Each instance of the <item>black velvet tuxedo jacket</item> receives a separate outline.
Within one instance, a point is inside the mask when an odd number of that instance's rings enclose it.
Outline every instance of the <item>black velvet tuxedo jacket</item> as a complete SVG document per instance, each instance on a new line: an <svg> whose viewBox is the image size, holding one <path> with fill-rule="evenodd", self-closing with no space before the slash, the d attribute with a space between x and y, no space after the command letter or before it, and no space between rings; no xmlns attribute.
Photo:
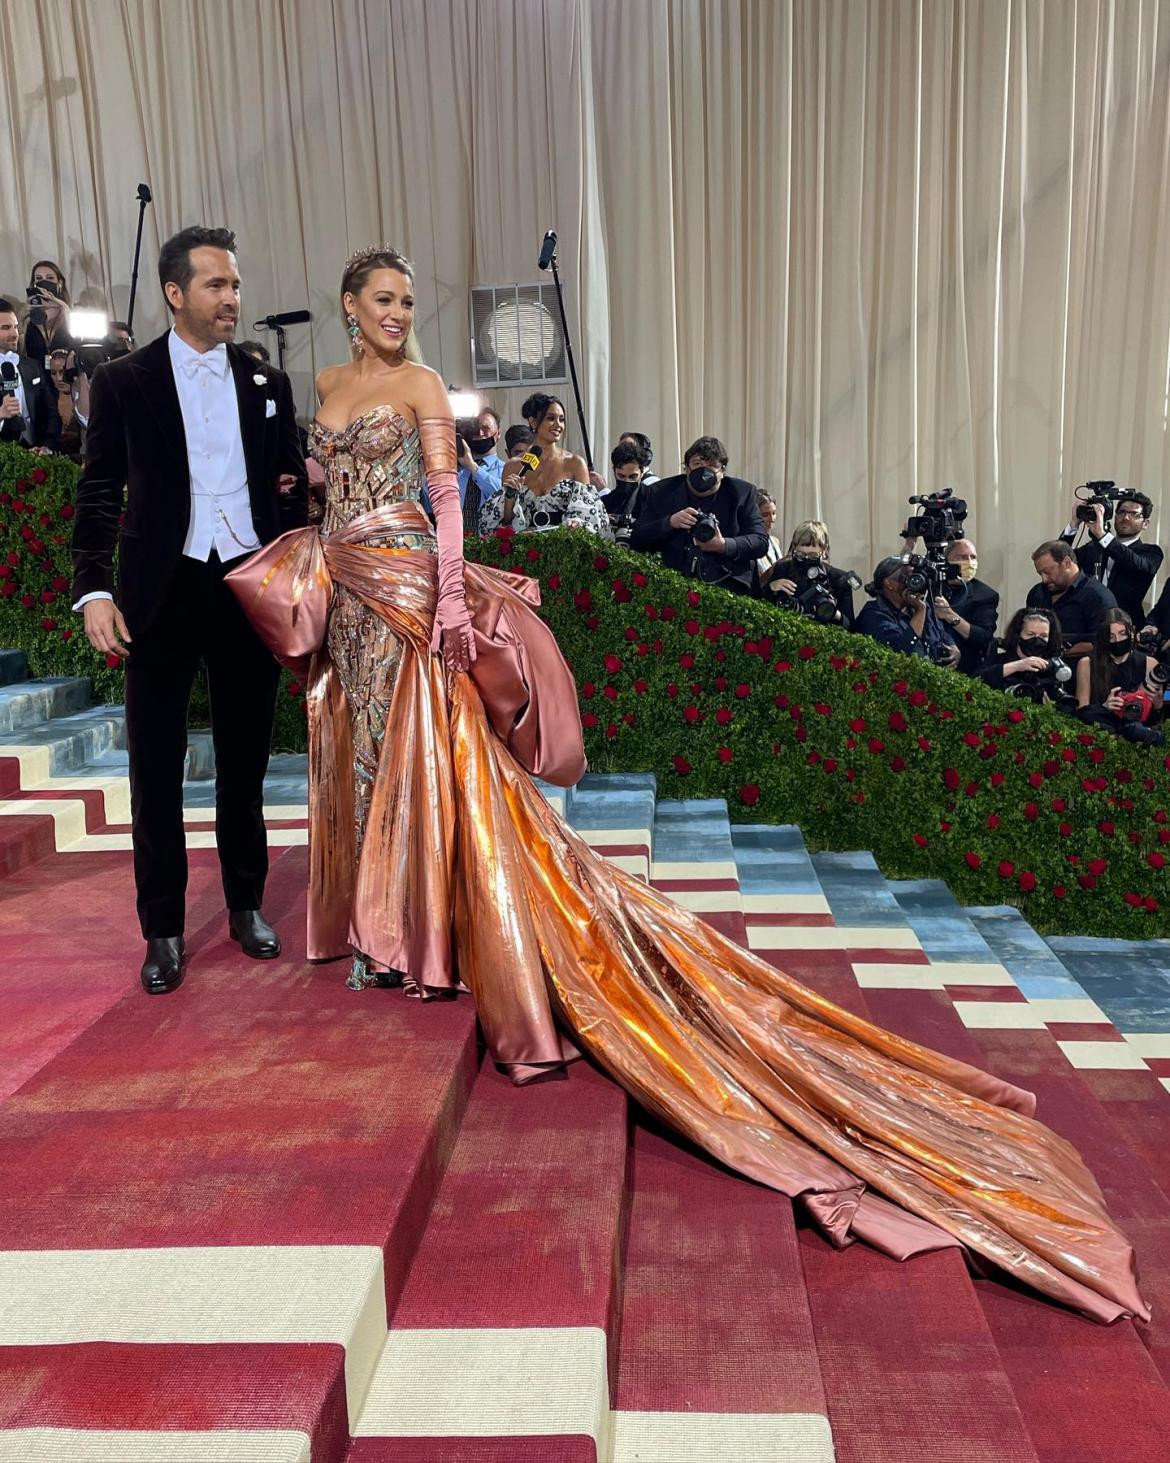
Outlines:
<svg viewBox="0 0 1170 1463"><path fill-rule="evenodd" d="M59 446L62 428L58 407L56 387L48 370L31 357L23 356L19 358L18 369L22 380L27 418L15 417L0 423L0 440L18 442L29 447L45 447L55 452Z"/></svg>
<svg viewBox="0 0 1170 1463"><path fill-rule="evenodd" d="M78 486L73 539L74 600L96 591L114 592L114 552L118 548L118 599L132 636L145 630L163 602L180 559L189 525L191 498L186 438L166 333L139 351L100 366L92 379L84 469ZM226 348L236 388L253 523L261 545L307 522L307 479L289 380L283 372L260 365L232 343ZM292 488L281 492L277 482L283 474L296 479Z"/></svg>

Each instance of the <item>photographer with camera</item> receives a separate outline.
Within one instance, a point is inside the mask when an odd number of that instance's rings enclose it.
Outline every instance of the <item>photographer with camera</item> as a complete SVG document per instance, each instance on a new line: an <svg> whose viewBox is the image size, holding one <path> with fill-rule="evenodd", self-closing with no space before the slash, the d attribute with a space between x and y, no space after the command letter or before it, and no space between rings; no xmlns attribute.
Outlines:
<svg viewBox="0 0 1170 1463"><path fill-rule="evenodd" d="M1155 679L1156 660L1135 644L1133 621L1123 609L1113 608L1106 611L1094 641L1091 653L1078 664L1076 672L1077 716L1084 722L1139 743L1160 745L1165 737L1161 728L1164 686Z"/></svg>
<svg viewBox="0 0 1170 1463"><path fill-rule="evenodd" d="M934 602L939 618L949 631L960 650L959 670L968 675L976 675L985 662L993 644L998 616L999 593L976 577L978 566L977 550L972 540L963 538L954 541L946 549L946 579Z"/></svg>
<svg viewBox="0 0 1170 1463"><path fill-rule="evenodd" d="M822 522L808 519L794 529L786 556L760 574L761 596L773 603L800 612L824 624L835 624L851 630L854 625L853 590L860 585L859 576L831 565L828 527Z"/></svg>
<svg viewBox="0 0 1170 1463"><path fill-rule="evenodd" d="M865 591L873 597L856 618L855 630L894 650L951 667L958 666L960 651L939 620L930 593L929 579L922 565L905 556L891 556L880 561Z"/></svg>
<svg viewBox="0 0 1170 1463"><path fill-rule="evenodd" d="M1098 580L1088 576L1081 570L1071 547L1061 539L1042 543L1031 556L1040 580L1028 593L1025 604L1030 608L1040 608L1054 611L1060 624L1065 655L1069 660L1089 654L1106 610L1117 608L1114 594Z"/></svg>
<svg viewBox="0 0 1170 1463"><path fill-rule="evenodd" d="M68 316L70 298L63 271L50 260L41 260L34 263L26 293L29 309L25 333L25 350L28 357L47 368L50 352L54 349L74 350L75 343L69 333Z"/></svg>
<svg viewBox="0 0 1170 1463"><path fill-rule="evenodd" d="M1075 698L1072 694L1073 670L1062 657L1062 640L1059 620L1050 610L1022 608L1015 613L1008 625L998 651L976 674L990 687L1030 699L1038 704L1052 704L1067 710L1075 710Z"/></svg>
<svg viewBox="0 0 1170 1463"><path fill-rule="evenodd" d="M463 515L465 533L477 533L481 506L501 488L504 463L495 451L501 434L499 418L493 409L484 406L476 419L456 424L458 462L457 483Z"/></svg>
<svg viewBox="0 0 1170 1463"><path fill-rule="evenodd" d="M702 436L689 446L684 457L685 473L659 480L644 497L642 511L632 530L631 548L644 551L660 550L663 563L683 574L744 594L752 592L755 561L765 553L768 543L753 484L726 474L728 455L722 443L714 436Z"/></svg>
<svg viewBox="0 0 1170 1463"><path fill-rule="evenodd" d="M611 453L611 462L614 472L614 486L603 490L601 496L616 542L629 546L633 528L641 510L643 498L643 475L642 454L634 443L626 441L617 444Z"/></svg>
<svg viewBox="0 0 1170 1463"><path fill-rule="evenodd" d="M1117 489L1112 481L1088 482L1075 489L1074 517L1061 536L1066 543L1074 544L1080 529L1087 529L1088 540L1075 549L1079 566L1087 574L1099 580L1111 590L1119 607L1125 610L1136 625L1144 620L1143 602L1163 562L1163 551L1158 545L1143 543L1140 538L1152 518L1153 502L1145 494L1129 488Z"/></svg>
<svg viewBox="0 0 1170 1463"><path fill-rule="evenodd" d="M19 329L17 311L8 301L0 299L0 440L19 443L44 456L59 450L62 426L57 403L57 393L50 370L35 359L19 352Z"/></svg>

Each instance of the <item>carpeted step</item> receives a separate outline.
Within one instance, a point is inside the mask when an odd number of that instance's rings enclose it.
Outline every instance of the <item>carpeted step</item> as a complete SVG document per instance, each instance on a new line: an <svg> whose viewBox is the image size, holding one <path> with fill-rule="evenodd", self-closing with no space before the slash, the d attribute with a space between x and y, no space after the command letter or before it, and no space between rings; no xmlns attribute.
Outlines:
<svg viewBox="0 0 1170 1463"><path fill-rule="evenodd" d="M378 1463L417 1458L453 1463L469 1458L536 1456L548 1463L588 1463L604 1453L609 1431L610 1378L620 1284L619 1253L625 1209L627 1126L626 1097L618 1086L585 1063L572 1064L566 1078L517 1088L488 1062L481 1071L355 1429L353 1463Z"/></svg>
<svg viewBox="0 0 1170 1463"><path fill-rule="evenodd" d="M934 968L943 972L943 989L886 993L893 1020L878 1019L909 1036L1037 1092L1039 1118L1076 1145L1102 1187L1115 1218L1145 1252L1147 1288L1156 1304L1165 1287L1168 1211L1163 1196L1133 1156L1042 1023L1047 1005L1034 1010L1012 981L984 999L986 988L965 989L947 977L955 963L987 964L994 956L975 925L939 881L914 881L886 885L916 929ZM1151 1462L1160 1455L1170 1423L1170 1393L1130 1321L1107 1328L1073 1322L1052 1305L1015 1294L1001 1283L980 1283L980 1299L1039 1458L1055 1462L1073 1457L1103 1463L1119 1455ZM1037 1358L1052 1354L1063 1355L1059 1376ZM1091 1418L1074 1405L1074 1398L1094 1395Z"/></svg>
<svg viewBox="0 0 1170 1463"><path fill-rule="evenodd" d="M29 673L26 653L22 650L12 649L0 649L0 686L10 686L29 679Z"/></svg>
<svg viewBox="0 0 1170 1463"><path fill-rule="evenodd" d="M92 684L88 678L66 677L8 683L0 682L0 734L16 733L38 726L49 720L84 710L91 704Z"/></svg>
<svg viewBox="0 0 1170 1463"><path fill-rule="evenodd" d="M395 991L349 992L343 965L309 966L304 958L305 853L293 849L275 858L265 908L285 937L285 955L272 962L250 963L228 939L215 855L195 852L187 910L191 966L181 989L162 999L130 990L0 1105L0 1391L3 1425L10 1428L245 1430L236 1460L269 1460L268 1432L291 1429L312 1437L314 1463L340 1461L456 1136L475 1069L475 1022L470 1000L418 1003ZM142 949L132 936L130 870L125 857L78 855L73 868L102 866L106 877L71 907L71 932L95 968L120 980ZM101 1382L96 1390L57 1383L87 1366ZM141 1388L124 1384L135 1363L144 1374Z"/></svg>
<svg viewBox="0 0 1170 1463"><path fill-rule="evenodd" d="M973 1458L995 1458L998 1463L1036 1463L1036 1457L963 1259L957 1250L946 1250L898 1264L861 1243L838 1253L814 1230L802 1227L797 1231L802 1269L838 1463L888 1463L918 1457L937 1463L964 1463ZM878 957L915 962L922 970L925 958L892 897L882 898L876 888L854 892L853 861L846 859L827 865L825 889L796 829L779 829L753 836L736 832L736 842L751 852L741 881L755 895L747 915L750 944L766 959L846 1007L871 1018L870 991L859 987L853 964ZM825 926L831 888L851 925ZM769 948L761 938L778 929L786 933L787 945ZM834 944L824 939L827 930L838 937Z"/></svg>
<svg viewBox="0 0 1170 1463"><path fill-rule="evenodd" d="M8 797L20 791L44 786L48 779L71 775L105 752L124 746L124 714L121 707L94 707L14 733L0 734L0 797Z"/></svg>
<svg viewBox="0 0 1170 1463"><path fill-rule="evenodd" d="M654 811L654 856L650 875L654 886L703 918L722 933L742 944L746 941L746 929L727 805L722 799L660 800Z"/></svg>
<svg viewBox="0 0 1170 1463"><path fill-rule="evenodd" d="M802 1273L792 1205L786 1198L729 1172L639 1115L634 1128L629 1228L624 1253L625 1277L618 1361L613 1459L664 1463L689 1457L736 1459L738 1463L791 1459L830 1463L834 1454L812 1320Z"/></svg>
<svg viewBox="0 0 1170 1463"><path fill-rule="evenodd" d="M603 854L624 870L644 879L649 879L655 815L655 778L650 774L587 774L574 788L563 791L562 813L566 820L598 853ZM542 787L546 795L556 806L556 793L563 790Z"/></svg>

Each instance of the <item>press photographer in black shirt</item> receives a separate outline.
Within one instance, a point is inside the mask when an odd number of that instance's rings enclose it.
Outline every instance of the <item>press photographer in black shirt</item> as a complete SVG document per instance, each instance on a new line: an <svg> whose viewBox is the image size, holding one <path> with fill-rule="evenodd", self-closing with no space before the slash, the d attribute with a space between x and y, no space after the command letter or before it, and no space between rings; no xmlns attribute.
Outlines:
<svg viewBox="0 0 1170 1463"><path fill-rule="evenodd" d="M808 520L798 525L792 535L787 553L783 558L760 573L760 592L762 598L786 608L799 610L822 623L833 624L852 630L854 622L854 590L861 583L856 575L831 565L828 529L822 521Z"/></svg>
<svg viewBox="0 0 1170 1463"><path fill-rule="evenodd" d="M1124 609L1107 610L1094 641L1092 652L1078 664L1076 674L1078 717L1087 723L1135 742L1160 745L1164 739L1161 727L1164 688L1153 679L1156 661L1135 645L1133 622Z"/></svg>
<svg viewBox="0 0 1170 1463"><path fill-rule="evenodd" d="M1117 489L1110 483L1084 484L1076 490L1074 517L1060 537L1072 545L1081 526L1087 530L1088 540L1075 550L1079 568L1111 590L1118 605L1139 625L1144 619L1143 602L1163 562L1163 550L1156 544L1142 542L1141 536L1148 527L1154 509L1150 497L1135 490ZM1107 522L1112 509L1112 523Z"/></svg>
<svg viewBox="0 0 1170 1463"><path fill-rule="evenodd" d="M753 483L726 475L727 451L719 439L704 435L691 444L684 457L685 473L660 480L643 494L641 511L632 533L631 548L644 551L661 551L663 563L681 573L744 594L752 591L754 563L767 550L767 539Z"/></svg>
<svg viewBox="0 0 1170 1463"><path fill-rule="evenodd" d="M1072 668L1063 660L1061 628L1055 613L1050 610L1022 608L1015 613L1008 625L999 649L991 655L978 673L979 678L992 688L1028 698L1037 703L1056 704L1069 711L1074 707Z"/></svg>
<svg viewBox="0 0 1170 1463"><path fill-rule="evenodd" d="M1094 638L1102 622L1105 611L1116 607L1116 600L1108 588L1082 571L1070 546L1062 540L1052 540L1040 545L1031 555L1040 581L1029 591L1026 601L1027 607L1054 610L1060 623L1066 656L1077 658L1090 652Z"/></svg>

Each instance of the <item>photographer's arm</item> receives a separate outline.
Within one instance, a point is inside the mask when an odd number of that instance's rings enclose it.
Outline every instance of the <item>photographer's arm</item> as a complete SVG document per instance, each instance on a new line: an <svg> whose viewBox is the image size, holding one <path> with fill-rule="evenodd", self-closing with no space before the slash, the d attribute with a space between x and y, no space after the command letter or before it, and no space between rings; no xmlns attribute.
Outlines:
<svg viewBox="0 0 1170 1463"><path fill-rule="evenodd" d="M1160 570L1164 556L1162 548L1158 545L1141 543L1123 544L1111 532L1098 539L1101 550L1117 565L1135 573L1147 574L1152 579Z"/></svg>
<svg viewBox="0 0 1170 1463"><path fill-rule="evenodd" d="M1079 661L1076 667L1076 698L1078 708L1089 704L1091 667L1090 659L1086 657Z"/></svg>

